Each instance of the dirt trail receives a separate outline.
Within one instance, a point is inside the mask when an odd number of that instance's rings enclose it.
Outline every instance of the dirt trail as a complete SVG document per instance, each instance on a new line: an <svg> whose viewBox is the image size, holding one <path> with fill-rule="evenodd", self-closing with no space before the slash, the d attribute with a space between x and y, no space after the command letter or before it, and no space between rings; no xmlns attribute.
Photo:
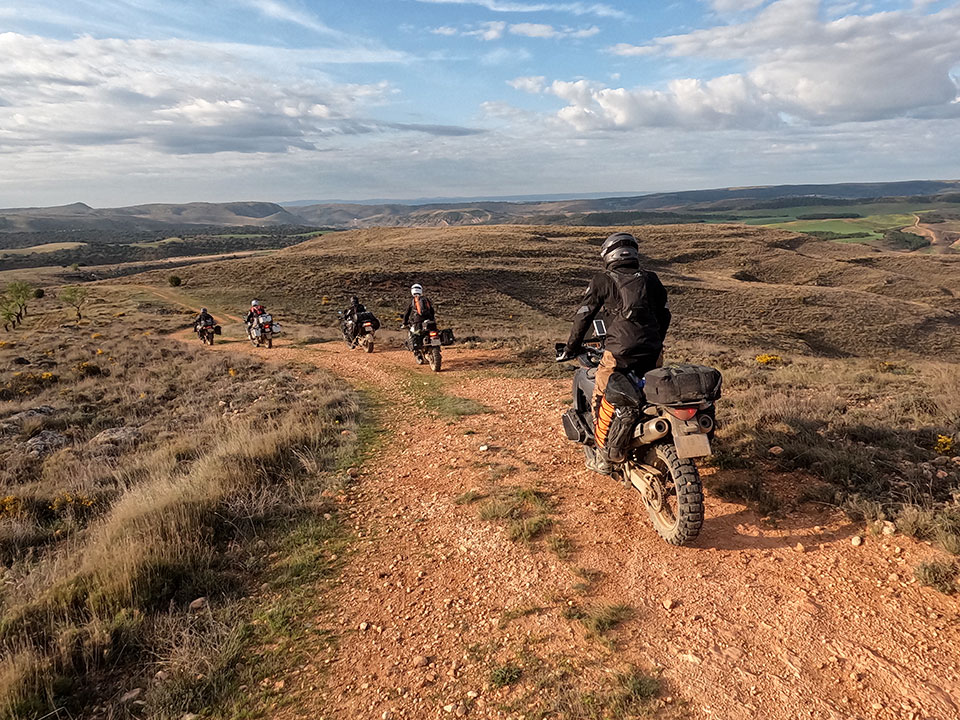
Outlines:
<svg viewBox="0 0 960 720"><path fill-rule="evenodd" d="M280 343L272 351L234 342L215 345L211 351L242 349L274 362L313 362L377 397L384 433L346 502L358 537L333 600L333 616L317 618L318 625L336 625L341 637L335 649L318 653L282 681L287 701L272 717L352 718L522 717L525 675L516 686L496 690L487 684L491 668L527 649L550 665L570 660L586 682L631 662L663 676L669 700L657 702L659 717L785 720L799 718L917 718L946 720L960 717L958 615L955 601L914 583L910 568L933 552L927 546L899 537L868 537L860 548L850 544L856 529L837 514L792 516L770 528L744 507L707 496L705 531L694 547L674 548L657 539L632 492L583 468L581 451L562 437L559 418L567 403L568 381L504 377L501 353L450 348L444 354L445 370L436 376L403 351L352 352L336 342L296 349ZM476 504L455 503L465 491L511 485L543 487L556 502L556 531L572 541L572 557L563 561L541 544L533 548L510 541L502 525L480 519ZM612 646L588 635L580 623L564 616L570 601L586 607L614 604L631 605L635 616L611 632ZM483 402L492 412L456 418L435 415L423 408L422 382L442 384L442 392ZM596 572L591 589L577 588L576 567Z"/></svg>
<svg viewBox="0 0 960 720"><path fill-rule="evenodd" d="M919 234L929 239L931 243L931 247L938 253L946 253L952 244L948 234L937 230L927 225L922 224L922 216L914 214L915 222L913 225L902 230Z"/></svg>

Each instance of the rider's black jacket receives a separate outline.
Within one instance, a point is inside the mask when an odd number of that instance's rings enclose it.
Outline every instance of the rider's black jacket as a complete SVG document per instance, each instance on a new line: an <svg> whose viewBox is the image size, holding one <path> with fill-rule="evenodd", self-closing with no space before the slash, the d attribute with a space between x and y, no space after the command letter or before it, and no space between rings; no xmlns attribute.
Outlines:
<svg viewBox="0 0 960 720"><path fill-rule="evenodd" d="M344 313L345 320L346 319L357 323L359 319L359 315L367 311L365 307L361 302L356 305L350 305Z"/></svg>
<svg viewBox="0 0 960 720"><path fill-rule="evenodd" d="M212 324L214 321L214 319L210 313L200 313L196 318L194 324L195 325Z"/></svg>
<svg viewBox="0 0 960 720"><path fill-rule="evenodd" d="M577 354L595 316L605 305L607 333L604 349L611 352L620 365L626 366L658 356L663 348L663 344L671 319L666 290L657 275L651 271L640 271L637 261L626 261L613 266L610 270L597 273L590 282L581 305L576 314L567 346L568 353ZM621 302L618 289L611 273L633 275L642 272L646 288L645 295L649 311L642 322L628 320L622 317L619 311Z"/></svg>
<svg viewBox="0 0 960 720"><path fill-rule="evenodd" d="M427 320L435 320L435 315L432 303L424 296L414 296L403 317L403 324L412 326L418 325Z"/></svg>

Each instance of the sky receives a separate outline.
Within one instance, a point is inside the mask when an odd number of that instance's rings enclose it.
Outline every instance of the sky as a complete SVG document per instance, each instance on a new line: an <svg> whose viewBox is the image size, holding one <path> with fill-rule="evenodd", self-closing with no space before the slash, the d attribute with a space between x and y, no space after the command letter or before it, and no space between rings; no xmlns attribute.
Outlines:
<svg viewBox="0 0 960 720"><path fill-rule="evenodd" d="M749 185L944 179L960 177L960 0L633 0L1 0L0 16L0 207L59 205L81 201L100 208L150 202L462 197L573 193L621 194Z"/></svg>

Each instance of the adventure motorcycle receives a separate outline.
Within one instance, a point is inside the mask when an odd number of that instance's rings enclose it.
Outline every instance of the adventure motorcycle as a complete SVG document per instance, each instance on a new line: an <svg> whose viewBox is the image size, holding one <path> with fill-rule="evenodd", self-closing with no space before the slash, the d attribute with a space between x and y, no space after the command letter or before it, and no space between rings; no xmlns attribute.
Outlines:
<svg viewBox="0 0 960 720"><path fill-rule="evenodd" d="M211 320L203 323L197 323L194 328L200 339L203 344L214 345L214 336L221 333L221 327Z"/></svg>
<svg viewBox="0 0 960 720"><path fill-rule="evenodd" d="M368 353L373 353L375 333L380 328L380 322L371 312L367 311L362 312L358 315L356 332L354 332L354 324L342 311L337 313L340 321L340 329L348 346L353 349L359 345Z"/></svg>
<svg viewBox="0 0 960 720"><path fill-rule="evenodd" d="M573 407L562 416L566 438L582 444L589 462L602 447L613 467L613 477L628 486L636 489L657 533L670 544L683 545L692 542L700 532L704 516L702 483L693 458L711 455L711 441L715 427L715 401L720 397L721 375L716 369L695 365L674 365L649 371L641 378L632 373L615 372L609 382L599 410L600 424L596 426L591 405L595 376L603 351L605 329L603 321L594 322L595 339L584 344L573 380ZM557 359L561 362L564 345L557 344Z"/></svg>
<svg viewBox="0 0 960 720"><path fill-rule="evenodd" d="M413 353L418 365L429 363L431 369L435 372L440 372L442 363L442 356L441 347L453 344L454 340L453 331L449 329L439 330L434 320L425 320L418 330L411 326L407 346Z"/></svg>
<svg viewBox="0 0 960 720"><path fill-rule="evenodd" d="M248 337L254 347L260 347L265 346L272 349L274 336L278 335L281 331L280 324L274 321L272 317L269 313L265 313L254 317L252 321L247 327Z"/></svg>

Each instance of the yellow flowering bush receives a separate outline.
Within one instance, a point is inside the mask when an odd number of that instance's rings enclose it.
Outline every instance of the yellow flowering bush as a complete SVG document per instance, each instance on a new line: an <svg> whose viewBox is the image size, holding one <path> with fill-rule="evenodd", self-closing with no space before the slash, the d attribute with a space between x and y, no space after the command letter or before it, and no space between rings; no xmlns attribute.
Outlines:
<svg viewBox="0 0 960 720"><path fill-rule="evenodd" d="M230 377L234 377L237 375L237 371L233 368L229 368L228 370L228 374Z"/></svg>
<svg viewBox="0 0 960 720"><path fill-rule="evenodd" d="M64 491L55 496L50 505L50 509L59 514L63 514L70 512L76 515L81 515L93 507L94 503L93 499L81 493L73 493Z"/></svg>
<svg viewBox="0 0 960 720"><path fill-rule="evenodd" d="M12 495L7 495L7 496L0 498L0 518L5 517L12 517L20 514L23 508L22 500Z"/></svg>
<svg viewBox="0 0 960 720"><path fill-rule="evenodd" d="M933 449L939 454L944 455L952 454L954 447L954 443L952 438L946 435L939 434Z"/></svg>
<svg viewBox="0 0 960 720"><path fill-rule="evenodd" d="M755 361L760 365L765 366L778 365L783 364L783 358L780 356L775 354L771 354L763 353L765 354L760 354L755 357Z"/></svg>

